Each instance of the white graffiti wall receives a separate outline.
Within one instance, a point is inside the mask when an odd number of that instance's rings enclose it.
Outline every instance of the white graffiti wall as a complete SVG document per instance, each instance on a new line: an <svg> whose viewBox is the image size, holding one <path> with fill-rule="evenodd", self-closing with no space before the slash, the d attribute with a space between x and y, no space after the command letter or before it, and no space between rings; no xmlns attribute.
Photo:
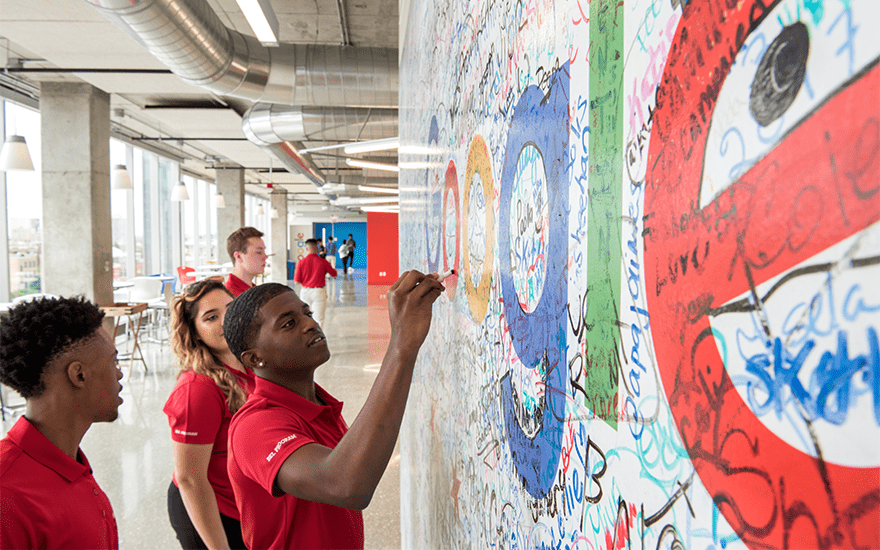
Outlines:
<svg viewBox="0 0 880 550"><path fill-rule="evenodd" d="M724 549L731 548L880 548L880 97L880 3L875 0L424 0L412 2L401 60L401 267L430 271L456 270L434 308L433 326L419 358L401 441L402 530L404 548Z"/></svg>

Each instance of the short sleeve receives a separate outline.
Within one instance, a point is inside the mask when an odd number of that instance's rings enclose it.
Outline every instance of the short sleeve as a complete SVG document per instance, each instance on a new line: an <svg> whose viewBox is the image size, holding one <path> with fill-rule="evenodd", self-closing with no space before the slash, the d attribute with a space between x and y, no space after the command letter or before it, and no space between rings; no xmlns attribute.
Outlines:
<svg viewBox="0 0 880 550"><path fill-rule="evenodd" d="M5 487L0 493L0 548L35 548L40 546L39 538L34 528L33 518L27 515L27 507L20 502L17 493Z"/></svg>
<svg viewBox="0 0 880 550"><path fill-rule="evenodd" d="M235 419L231 431L229 444L237 465L243 475L252 480L272 495L274 482L282 464L295 451L306 444L315 443L304 421L298 417L273 414L273 411L264 409Z"/></svg>
<svg viewBox="0 0 880 550"><path fill-rule="evenodd" d="M168 418L173 441L191 444L214 444L219 430L228 409L221 390L211 379L205 376L185 373L174 388L163 409Z"/></svg>

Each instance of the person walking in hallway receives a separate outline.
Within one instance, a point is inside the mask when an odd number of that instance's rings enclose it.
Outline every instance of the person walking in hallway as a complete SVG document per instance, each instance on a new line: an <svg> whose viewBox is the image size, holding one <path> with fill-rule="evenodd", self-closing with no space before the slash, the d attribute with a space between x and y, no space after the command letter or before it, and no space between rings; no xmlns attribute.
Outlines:
<svg viewBox="0 0 880 550"><path fill-rule="evenodd" d="M251 227L243 227L230 234L227 240L227 251L233 262L233 269L224 285L235 297L255 285L254 280L256 276L263 274L268 256L265 251L265 244L262 238L263 233L255 228Z"/></svg>
<svg viewBox="0 0 880 550"><path fill-rule="evenodd" d="M348 234L348 238L345 242L348 248L348 261L349 267L353 269L353 265L355 256L356 241L354 239L352 234Z"/></svg>
<svg viewBox="0 0 880 550"><path fill-rule="evenodd" d="M254 388L254 374L240 363L230 351L223 336L222 327L226 309L233 297L221 281L207 279L187 286L183 294L172 301L171 345L179 361L180 371L175 385L163 408L171 429L174 472L168 491L167 503L170 522L182 547L186 549L244 549L239 515L227 471L227 437L230 418L244 403L248 394Z"/></svg>
<svg viewBox="0 0 880 550"><path fill-rule="evenodd" d="M337 270L318 254L318 242L314 239L307 239L306 244L307 255L295 265L294 281L302 286L301 297L310 307L318 324L323 327L327 303L327 296L324 277L328 274L333 277L337 276Z"/></svg>
<svg viewBox="0 0 880 550"><path fill-rule="evenodd" d="M102 325L104 314L97 306L81 298L39 299L16 306L0 322L0 381L18 391L26 401L26 411L0 442L0 548L68 548L119 549L116 520L109 500L94 478L90 464L79 445L93 422L113 422L117 418L123 373L118 367L114 340Z"/></svg>
<svg viewBox="0 0 880 550"><path fill-rule="evenodd" d="M229 473L241 515L244 538L248 548L364 548L363 509L368 506L391 457L399 433L419 350L430 329L433 304L444 289L436 277L409 270L388 290L388 309L392 335L381 367L365 403L349 429L342 416L342 403L314 381L315 370L331 358L326 338L307 305L289 287L271 282L246 291L229 306L223 329L231 351L256 373L256 388L230 424Z"/></svg>
<svg viewBox="0 0 880 550"><path fill-rule="evenodd" d="M326 247L326 258L333 268L336 268L336 262L337 244L333 236L329 236L328 241Z"/></svg>
<svg viewBox="0 0 880 550"><path fill-rule="evenodd" d="M350 256L350 248L344 240L342 244L339 248L339 255L342 261L342 270L344 275L348 275L348 264Z"/></svg>

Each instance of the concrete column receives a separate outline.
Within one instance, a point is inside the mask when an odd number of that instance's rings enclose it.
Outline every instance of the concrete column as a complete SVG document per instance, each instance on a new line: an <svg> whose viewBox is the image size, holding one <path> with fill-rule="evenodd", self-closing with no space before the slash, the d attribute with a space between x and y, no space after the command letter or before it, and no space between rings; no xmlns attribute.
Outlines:
<svg viewBox="0 0 880 550"><path fill-rule="evenodd" d="M5 302L10 302L10 269L8 239L8 216L7 199L6 172L0 172L0 212L5 213L0 224L0 301ZM0 99L0 130L5 130L5 102ZM5 284L1 283L5 280Z"/></svg>
<svg viewBox="0 0 880 550"><path fill-rule="evenodd" d="M233 261L226 252L226 242L229 235L244 225L244 169L218 169L216 183L218 192L224 196L226 208L217 209L218 262L222 264Z"/></svg>
<svg viewBox="0 0 880 550"><path fill-rule="evenodd" d="M271 281L284 284L288 280L287 267L287 261L289 257L288 244L287 195L287 191L283 189L274 189L270 194L270 208L278 210L278 217L270 220L270 242L267 246L274 255L272 258L270 275Z"/></svg>
<svg viewBox="0 0 880 550"><path fill-rule="evenodd" d="M110 99L108 94L86 83L58 82L42 82L40 94L43 206L43 292L68 297L81 294L99 304L112 303L111 199L109 155L110 120Z"/></svg>

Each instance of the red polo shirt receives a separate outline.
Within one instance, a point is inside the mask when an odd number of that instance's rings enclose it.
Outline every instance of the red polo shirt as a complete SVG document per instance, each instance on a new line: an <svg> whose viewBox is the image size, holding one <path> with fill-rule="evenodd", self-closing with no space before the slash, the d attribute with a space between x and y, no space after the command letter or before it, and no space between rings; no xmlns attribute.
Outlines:
<svg viewBox="0 0 880 550"><path fill-rule="evenodd" d="M362 512L304 500L290 495L273 496L274 483L283 462L295 451L306 444L317 443L334 448L347 430L347 426L341 414L342 404L316 384L317 393L327 406L318 405L280 386L257 377L255 391L232 419L229 432L230 438L228 469L240 513L244 541L248 548L261 549L333 548L362 549L364 545Z"/></svg>
<svg viewBox="0 0 880 550"><path fill-rule="evenodd" d="M52 443L22 416L0 442L0 548L17 548L118 549L119 545L116 522L110 502L93 477L89 463L81 449L77 450L81 462L72 459Z"/></svg>
<svg viewBox="0 0 880 550"><path fill-rule="evenodd" d="M234 298L238 296L247 290L255 286L247 283L243 281L236 276L234 274L230 273L224 285L233 295Z"/></svg>
<svg viewBox="0 0 880 550"><path fill-rule="evenodd" d="M333 277L337 277L337 271L330 264L327 260L316 254L308 254L301 260L296 265L294 277L294 281L301 284L305 288L325 287L325 275L329 274Z"/></svg>
<svg viewBox="0 0 880 550"><path fill-rule="evenodd" d="M172 440L180 443L193 444L214 444L208 466L208 479L214 491L220 513L231 518L239 519L232 488L227 471L227 445L229 424L232 416L221 390L210 377L190 371L182 372L163 409L168 418ZM254 389L254 375L250 370L243 373L234 369L229 369L235 376L241 386L249 393ZM178 486L175 474L173 481Z"/></svg>

